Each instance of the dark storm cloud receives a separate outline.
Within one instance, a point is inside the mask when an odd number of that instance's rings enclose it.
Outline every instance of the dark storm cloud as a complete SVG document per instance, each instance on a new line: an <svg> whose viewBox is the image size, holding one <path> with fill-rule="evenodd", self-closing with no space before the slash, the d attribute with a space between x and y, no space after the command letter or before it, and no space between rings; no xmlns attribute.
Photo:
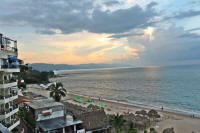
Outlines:
<svg viewBox="0 0 200 133"><path fill-rule="evenodd" d="M145 10L141 8L141 7L137 5L127 9L120 9L112 12L108 11L104 11L100 10L100 6L94 4L94 0L83 0L85 1L75 0L71 1L59 0L56 1L52 0L18 0L10 1L2 0L0 7L0 23L8 24L9 23L22 24L29 25L35 28L37 32L47 34L53 34L53 31L48 30L50 29L54 30L56 29L60 30L62 34L68 34L85 30L96 33L120 33L125 32L142 25L148 25L148 21L157 15L153 8L156 3L150 3Z"/></svg>
<svg viewBox="0 0 200 133"><path fill-rule="evenodd" d="M200 15L200 11L188 10L190 11L180 12L173 16L163 18L165 19L163 20L174 19L181 19L193 17L198 16Z"/></svg>
<svg viewBox="0 0 200 133"><path fill-rule="evenodd" d="M94 10L92 18L93 18L87 27L87 28L90 32L101 33L120 33L128 31L134 28L140 27L142 25L147 25L149 20L155 16L157 15L152 8L149 8L145 10L138 6L136 6L126 9L121 9L114 12L103 12L100 10Z"/></svg>

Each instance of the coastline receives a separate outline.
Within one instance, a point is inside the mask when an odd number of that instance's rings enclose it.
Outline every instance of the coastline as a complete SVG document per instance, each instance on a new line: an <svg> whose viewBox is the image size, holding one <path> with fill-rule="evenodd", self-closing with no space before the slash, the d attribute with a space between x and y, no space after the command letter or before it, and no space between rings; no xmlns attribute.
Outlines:
<svg viewBox="0 0 200 133"><path fill-rule="evenodd" d="M171 112L165 111L160 110L162 109L154 109L160 114L162 119L156 123L151 126L152 127L154 127L158 133L162 133L162 132L164 129L173 127L176 133L192 133L192 130L194 133L198 133L200 132L200 128L199 124L200 122L200 118L197 117L193 118L189 115ZM136 111L143 110L150 111L148 110L153 109L150 107L134 105L136 104L130 104L125 102L117 101L106 99L102 99L99 101L99 98L95 97L91 97L94 101L98 101L99 103L105 104L105 108L104 109L107 114L115 114L119 113L122 114L126 112L135 113ZM38 85L29 85L29 88L28 86L27 91L37 94L45 96L49 98L49 93L51 92L42 88ZM85 104L74 102L72 98L74 97L81 96L86 96L88 95L83 95L72 92L68 92L66 96L67 97L62 98L62 102L67 102L75 104L86 107L89 105L87 104ZM143 131L138 132L141 133L143 133Z"/></svg>
<svg viewBox="0 0 200 133"><path fill-rule="evenodd" d="M120 101L108 99L102 98L101 99L100 101L103 102L107 102L112 103L119 104L131 107L135 107L139 109L141 109L148 110L153 109L159 112L164 113L175 115L183 116L186 117L200 119L200 116L193 116L193 114L185 113L174 112L167 109L168 110L163 109L163 111L160 107L160 109L155 107L143 105L141 104L136 104ZM88 96L92 98L93 100L98 101L99 101L99 98L97 97L86 95L76 93L72 92L67 92L67 95L72 97L79 96L83 97Z"/></svg>

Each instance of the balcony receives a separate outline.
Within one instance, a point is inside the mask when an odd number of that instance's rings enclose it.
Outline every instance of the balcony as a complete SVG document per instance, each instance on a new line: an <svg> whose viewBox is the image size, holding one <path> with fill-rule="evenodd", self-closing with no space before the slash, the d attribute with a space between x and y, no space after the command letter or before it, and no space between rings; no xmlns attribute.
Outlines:
<svg viewBox="0 0 200 133"><path fill-rule="evenodd" d="M13 105L13 108L7 109L2 109L0 112L0 119L5 119L15 114L19 111L18 105Z"/></svg>
<svg viewBox="0 0 200 133"><path fill-rule="evenodd" d="M7 129L10 131L11 131L19 125L20 125L20 120L19 119L15 119L17 120L13 121L12 125Z"/></svg>
<svg viewBox="0 0 200 133"><path fill-rule="evenodd" d="M85 129L79 129L81 130L77 130L77 133L85 133Z"/></svg>
<svg viewBox="0 0 200 133"><path fill-rule="evenodd" d="M17 86L17 82L15 81L13 81L9 83L7 82L0 82L0 88L8 88Z"/></svg>
<svg viewBox="0 0 200 133"><path fill-rule="evenodd" d="M15 119L11 119L11 122L2 122L4 121L1 122L4 127L8 128L9 132L10 131L12 130L20 124L20 119L16 118Z"/></svg>
<svg viewBox="0 0 200 133"><path fill-rule="evenodd" d="M5 57L9 55L13 56L17 56L18 51L17 46L17 41L15 40L9 39L11 38L6 37L1 34L0 35L0 57Z"/></svg>
<svg viewBox="0 0 200 133"><path fill-rule="evenodd" d="M1 67L0 71L3 71L8 73L19 72L20 72L19 65L13 64L3 64L5 65L1 65Z"/></svg>
<svg viewBox="0 0 200 133"><path fill-rule="evenodd" d="M5 104L9 102L13 101L18 98L18 94L13 94L6 96L1 96L0 94L0 104Z"/></svg>

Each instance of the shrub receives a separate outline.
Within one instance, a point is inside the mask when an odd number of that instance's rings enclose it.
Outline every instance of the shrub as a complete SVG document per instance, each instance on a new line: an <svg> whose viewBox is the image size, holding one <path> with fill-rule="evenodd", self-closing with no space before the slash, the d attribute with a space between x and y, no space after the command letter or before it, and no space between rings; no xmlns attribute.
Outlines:
<svg viewBox="0 0 200 133"><path fill-rule="evenodd" d="M155 131L155 129L154 128L150 128L150 131Z"/></svg>

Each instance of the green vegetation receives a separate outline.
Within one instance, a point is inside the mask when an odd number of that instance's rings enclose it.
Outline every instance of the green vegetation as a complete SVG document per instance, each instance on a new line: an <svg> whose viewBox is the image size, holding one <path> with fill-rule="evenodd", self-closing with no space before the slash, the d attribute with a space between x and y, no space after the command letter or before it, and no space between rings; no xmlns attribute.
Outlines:
<svg viewBox="0 0 200 133"><path fill-rule="evenodd" d="M18 115L19 117L23 117L28 123L34 127L36 126L36 122L33 118L29 116L25 110L25 108L24 107L20 107L19 112L18 110Z"/></svg>
<svg viewBox="0 0 200 133"><path fill-rule="evenodd" d="M21 65L20 68L20 73L15 73L15 75L17 75L19 80L23 80L22 79L24 80L26 84L19 84L23 87L27 86L25 85L28 84L36 84L45 83L49 83L49 78L53 77L54 75L54 73L52 71L48 72L42 72L35 70L32 69L32 68L25 65Z"/></svg>
<svg viewBox="0 0 200 133"><path fill-rule="evenodd" d="M129 123L129 128L128 133L137 133L138 131L135 125L131 120Z"/></svg>
<svg viewBox="0 0 200 133"><path fill-rule="evenodd" d="M119 133L121 129L121 128L125 122L124 118L123 120L123 115L122 115L116 114L118 115L112 115L110 119L110 122L115 129L117 133Z"/></svg>
<svg viewBox="0 0 200 133"><path fill-rule="evenodd" d="M150 128L150 131L155 131L155 129L154 128Z"/></svg>
<svg viewBox="0 0 200 133"><path fill-rule="evenodd" d="M73 97L73 101L80 103L87 104L91 104L95 106L97 106L101 108L104 108L105 106L105 104L102 104L98 102L93 102L92 98L88 97L89 98L83 97L77 96L79 97Z"/></svg>
<svg viewBox="0 0 200 133"><path fill-rule="evenodd" d="M65 92L66 94L66 89L64 88L63 87L62 83L58 82L59 83L52 84L49 88L49 89L51 92L50 93L50 97L52 97L55 101L59 102L60 101L62 97L66 96Z"/></svg>

